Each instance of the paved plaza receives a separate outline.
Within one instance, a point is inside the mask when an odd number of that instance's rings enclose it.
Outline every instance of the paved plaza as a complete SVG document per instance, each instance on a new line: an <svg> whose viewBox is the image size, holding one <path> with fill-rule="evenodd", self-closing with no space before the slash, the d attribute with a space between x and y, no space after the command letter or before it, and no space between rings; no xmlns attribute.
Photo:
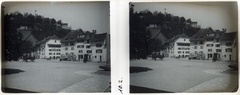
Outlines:
<svg viewBox="0 0 240 95"><path fill-rule="evenodd" d="M92 92L105 92L107 88L108 90L110 79L110 72L108 71L104 71L99 68L99 66L105 65L107 63L97 63L89 62L85 63L79 62L53 60L49 61L42 59L36 59L35 62L24 62L21 60L17 62L12 62L2 63L2 68L13 69L18 69L24 71L22 72L8 75L4 75L2 76L3 82L3 87L8 88L17 89L36 92L43 92L47 93L58 92L81 92L85 93Z"/></svg>
<svg viewBox="0 0 240 95"><path fill-rule="evenodd" d="M228 67L228 65L233 63L228 62L216 61L218 62L213 62L210 60L189 60L184 58L182 59L169 58L165 58L162 60L156 60L156 61L151 59L143 60L134 60L130 61L130 66L133 67L145 67L153 70L151 70L143 72L133 73L130 74L130 85L135 86L142 87L171 92L231 92L235 90L238 84L238 71L233 70Z"/></svg>

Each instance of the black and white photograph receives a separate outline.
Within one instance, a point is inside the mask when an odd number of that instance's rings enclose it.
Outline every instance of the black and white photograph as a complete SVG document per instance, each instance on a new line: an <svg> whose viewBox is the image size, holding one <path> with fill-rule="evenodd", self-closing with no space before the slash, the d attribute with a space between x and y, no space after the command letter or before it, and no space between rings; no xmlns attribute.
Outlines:
<svg viewBox="0 0 240 95"><path fill-rule="evenodd" d="M238 22L238 9L237 2L129 2L129 52L130 58L129 69L130 77L129 75L130 83L130 93L223 93L228 92L230 93L238 91Z"/></svg>
<svg viewBox="0 0 240 95"><path fill-rule="evenodd" d="M111 91L110 51L110 5L109 1L81 2L49 2L4 2L1 4L2 36L2 62L1 67L2 73L2 92L5 93L110 93Z"/></svg>

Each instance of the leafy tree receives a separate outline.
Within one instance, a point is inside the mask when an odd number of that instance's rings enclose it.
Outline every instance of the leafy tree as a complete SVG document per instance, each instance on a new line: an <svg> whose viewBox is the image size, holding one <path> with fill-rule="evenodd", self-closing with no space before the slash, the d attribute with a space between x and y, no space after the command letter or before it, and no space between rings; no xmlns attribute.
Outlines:
<svg viewBox="0 0 240 95"><path fill-rule="evenodd" d="M150 31L147 31L146 28L149 24L148 18L152 16L151 12L147 11L142 12L138 13L133 13L133 9L134 5L131 4L130 11L130 57L131 59L140 58L147 58L147 56L149 53L149 43L151 38L151 34Z"/></svg>

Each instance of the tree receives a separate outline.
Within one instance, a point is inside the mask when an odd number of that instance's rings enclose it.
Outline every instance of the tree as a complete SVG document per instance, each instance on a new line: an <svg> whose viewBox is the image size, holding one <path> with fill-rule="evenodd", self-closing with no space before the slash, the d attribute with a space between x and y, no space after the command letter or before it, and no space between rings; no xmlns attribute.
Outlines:
<svg viewBox="0 0 240 95"><path fill-rule="evenodd" d="M17 29L18 27L19 29L20 24L17 19L17 18L21 16L19 14L16 18L14 15L15 14L9 14L11 15L6 14L4 18L5 19L3 25L4 23L3 38L3 60L7 61L18 60L18 59L21 55L20 50L16 47L20 47L21 40L22 38L22 34L16 31Z"/></svg>
<svg viewBox="0 0 240 95"><path fill-rule="evenodd" d="M149 26L149 21L146 19L152 16L151 12L147 11L147 10L143 12L138 13L134 13L134 8L133 10L134 5L132 3L130 6L130 57L131 59L142 58L147 58L147 55L149 55L149 43L151 38L151 34L149 30L148 32L146 29L147 26Z"/></svg>

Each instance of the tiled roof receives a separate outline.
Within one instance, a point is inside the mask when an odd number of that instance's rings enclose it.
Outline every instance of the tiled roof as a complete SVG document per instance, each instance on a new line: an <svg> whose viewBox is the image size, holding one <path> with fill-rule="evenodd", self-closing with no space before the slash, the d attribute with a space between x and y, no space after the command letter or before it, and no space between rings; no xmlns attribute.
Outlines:
<svg viewBox="0 0 240 95"><path fill-rule="evenodd" d="M59 40L59 38L55 35L51 36L47 36L49 37L43 39L43 40L38 42L38 44L44 44L51 39L55 40Z"/></svg>
<svg viewBox="0 0 240 95"><path fill-rule="evenodd" d="M94 35L92 41L91 39L92 42L106 39L106 37L107 33L103 33L101 34L96 34Z"/></svg>
<svg viewBox="0 0 240 95"><path fill-rule="evenodd" d="M233 39L237 37L237 32L236 31L234 32L224 33L221 39L222 40L235 40Z"/></svg>
<svg viewBox="0 0 240 95"><path fill-rule="evenodd" d="M205 40L205 38L206 38L208 33L212 32L214 31L210 28L206 28L208 29L202 29L200 30L190 38L190 41L197 40Z"/></svg>
<svg viewBox="0 0 240 95"><path fill-rule="evenodd" d="M184 32L183 34L179 35L181 34L175 36L168 41L169 43L170 41L170 43L175 41L179 38L189 38Z"/></svg>
<svg viewBox="0 0 240 95"><path fill-rule="evenodd" d="M67 42L74 42L78 40L87 39L91 39L92 37L95 33L94 32L90 32L88 31L84 32L81 30L74 30L72 31L71 31L65 36L61 39L61 42L64 42L62 43ZM84 37L79 37L82 35L84 35Z"/></svg>

